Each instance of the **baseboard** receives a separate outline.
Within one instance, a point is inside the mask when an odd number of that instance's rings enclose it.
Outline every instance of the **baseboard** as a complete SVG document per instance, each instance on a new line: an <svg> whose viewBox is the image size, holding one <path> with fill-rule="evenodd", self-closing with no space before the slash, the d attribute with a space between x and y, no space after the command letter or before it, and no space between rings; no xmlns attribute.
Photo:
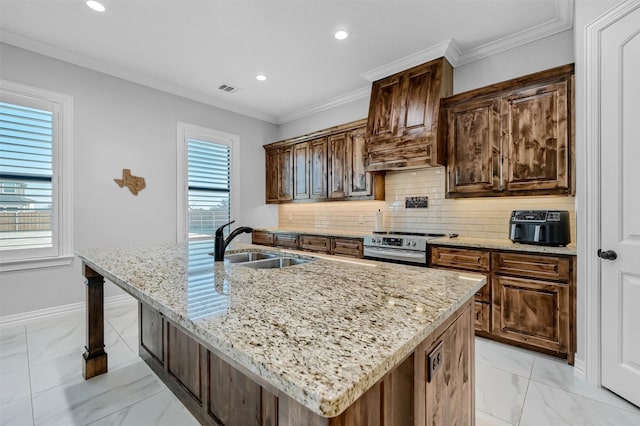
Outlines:
<svg viewBox="0 0 640 426"><path fill-rule="evenodd" d="M60 315L85 311L86 304L84 301L75 303L48 308L12 315L0 316L0 326L9 325L17 325L31 321L36 320L53 317ZM104 307L111 307L121 305L136 303L136 300L127 294L123 294L119 295L111 296L105 298L104 303Z"/></svg>
<svg viewBox="0 0 640 426"><path fill-rule="evenodd" d="M576 356L574 360L574 372L573 370L574 376L575 376L585 381L586 381L586 365L584 361L585 360L580 359Z"/></svg>

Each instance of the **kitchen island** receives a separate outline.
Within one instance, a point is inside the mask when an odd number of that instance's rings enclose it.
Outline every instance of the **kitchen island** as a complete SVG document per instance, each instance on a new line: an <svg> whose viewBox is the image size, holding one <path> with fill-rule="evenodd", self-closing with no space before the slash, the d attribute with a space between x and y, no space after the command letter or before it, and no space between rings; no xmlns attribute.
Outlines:
<svg viewBox="0 0 640 426"><path fill-rule="evenodd" d="M103 277L116 284L139 301L140 355L203 424L248 425L339 425L474 424L473 295L486 281L481 275L365 261L340 261L294 253L288 254L310 262L278 269L255 269L239 264L213 261L211 243L196 242L110 249L91 249L79 251L87 286L87 350L83 356L85 379L107 372L107 358L103 343ZM283 251L249 245L242 249L280 255Z"/></svg>

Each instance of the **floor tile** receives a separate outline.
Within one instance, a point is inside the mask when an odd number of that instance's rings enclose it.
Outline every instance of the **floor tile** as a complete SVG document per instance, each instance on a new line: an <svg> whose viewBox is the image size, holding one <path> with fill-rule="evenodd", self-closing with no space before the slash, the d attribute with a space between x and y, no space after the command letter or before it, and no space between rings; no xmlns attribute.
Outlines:
<svg viewBox="0 0 640 426"><path fill-rule="evenodd" d="M493 367L478 364L476 370L476 409L504 421L516 425L520 417L527 389L528 379Z"/></svg>
<svg viewBox="0 0 640 426"><path fill-rule="evenodd" d="M14 371L17 369L28 369L26 331L24 325L16 327L3 327L0 336L0 373Z"/></svg>
<svg viewBox="0 0 640 426"><path fill-rule="evenodd" d="M196 426L200 424L177 399L168 389L155 395L90 424L92 426L105 426L109 425L128 426L172 426L176 425L185 426Z"/></svg>
<svg viewBox="0 0 640 426"><path fill-rule="evenodd" d="M49 318L49 324L42 321L35 322L27 325L27 342L29 350L29 361L40 361L67 354L70 350L74 350L79 346L83 346L86 342L86 329L85 324L86 320L84 314L77 313L69 315L57 319ZM111 326L105 322L105 334Z"/></svg>
<svg viewBox="0 0 640 426"><path fill-rule="evenodd" d="M476 348L476 363L487 365L496 368L524 377L529 377L533 366L534 356L532 352L527 350L482 338L475 338Z"/></svg>
<svg viewBox="0 0 640 426"><path fill-rule="evenodd" d="M50 389L34 395L32 399L35 425L84 425L109 415L167 389L142 360L89 380L81 380Z"/></svg>
<svg viewBox="0 0 640 426"><path fill-rule="evenodd" d="M0 426L33 426L33 418L31 402L31 397L29 396L0 407Z"/></svg>
<svg viewBox="0 0 640 426"><path fill-rule="evenodd" d="M475 426L514 426L513 424L502 420L492 416L479 410L476 410L476 419Z"/></svg>
<svg viewBox="0 0 640 426"><path fill-rule="evenodd" d="M629 403L606 389L593 386L588 383L574 374L574 368L566 363L566 361L542 355L536 355L531 377L534 381L559 388L563 390L621 408L634 411L640 415L640 409Z"/></svg>
<svg viewBox="0 0 640 426"><path fill-rule="evenodd" d="M128 302L105 308L105 318L121 337L128 334L137 333L138 329L138 304L134 302L131 303Z"/></svg>
<svg viewBox="0 0 640 426"><path fill-rule="evenodd" d="M24 368L17 368L14 370L5 370L0 373L0 409L4 409L5 405L15 402L23 398L30 396L31 392L30 387L28 366L26 364Z"/></svg>
<svg viewBox="0 0 640 426"><path fill-rule="evenodd" d="M531 381L519 426L635 426L640 425L640 414L608 405L583 396L574 394L555 387Z"/></svg>
<svg viewBox="0 0 640 426"><path fill-rule="evenodd" d="M84 345L79 345L63 354L54 357L31 361L30 367L32 392L35 394L62 384L75 381L82 379L82 354L85 352ZM105 334L105 350L108 355L108 367L110 371L119 368L124 365L132 363L138 360L137 354L132 351L114 330L108 328Z"/></svg>

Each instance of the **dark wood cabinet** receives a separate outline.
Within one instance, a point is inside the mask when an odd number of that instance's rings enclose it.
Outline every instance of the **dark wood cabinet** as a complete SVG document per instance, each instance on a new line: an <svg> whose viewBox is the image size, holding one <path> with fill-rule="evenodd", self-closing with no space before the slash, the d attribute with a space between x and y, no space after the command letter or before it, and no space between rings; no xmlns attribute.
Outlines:
<svg viewBox="0 0 640 426"><path fill-rule="evenodd" d="M274 234L267 231L257 230L253 230L252 235L252 244L271 246L273 246L274 238Z"/></svg>
<svg viewBox="0 0 640 426"><path fill-rule="evenodd" d="M331 254L350 257L363 258L363 240L354 238L333 237L331 240Z"/></svg>
<svg viewBox="0 0 640 426"><path fill-rule="evenodd" d="M265 152L266 164L266 197L267 203L275 203L293 200L293 146L286 146L268 150Z"/></svg>
<svg viewBox="0 0 640 426"><path fill-rule="evenodd" d="M331 248L331 239L330 237L310 235L299 235L299 249L306 251L311 251L323 253L329 253Z"/></svg>
<svg viewBox="0 0 640 426"><path fill-rule="evenodd" d="M254 230L252 234L252 243L260 245L274 246L335 255L359 258L363 258L363 239L322 235L301 234L263 231L261 230Z"/></svg>
<svg viewBox="0 0 640 426"><path fill-rule="evenodd" d="M299 137L265 145L267 190L266 203L300 202L309 201L384 199L384 173L372 174L366 170L366 120L360 120Z"/></svg>
<svg viewBox="0 0 640 426"><path fill-rule="evenodd" d="M540 351L568 359L568 364L573 364L576 347L575 315L575 256L541 254L461 247L439 246L430 246L430 266L480 273L487 277L487 285L475 295L475 330L478 335Z"/></svg>
<svg viewBox="0 0 640 426"><path fill-rule="evenodd" d="M200 345L179 329L171 324L167 322L167 337L166 341L167 353L167 370L198 402L202 402L201 366Z"/></svg>
<svg viewBox="0 0 640 426"><path fill-rule="evenodd" d="M296 249L298 248L298 234L278 233L273 234L273 245L277 247Z"/></svg>
<svg viewBox="0 0 640 426"><path fill-rule="evenodd" d="M164 363L164 352L163 343L164 335L163 320L161 314L142 303L139 308L139 344L150 354L156 358L159 363Z"/></svg>
<svg viewBox="0 0 640 426"><path fill-rule="evenodd" d="M560 194L572 194L575 179L573 127L573 64L540 72L456 95L442 100L441 105L441 125L439 135L440 143L447 145L448 197Z"/></svg>
<svg viewBox="0 0 640 426"><path fill-rule="evenodd" d="M444 145L440 145L437 136L437 128L439 117L439 103L441 98L452 94L452 67L445 58L440 58L374 82L372 86L367 127L367 167L369 171L385 170L397 168L444 164L445 158Z"/></svg>

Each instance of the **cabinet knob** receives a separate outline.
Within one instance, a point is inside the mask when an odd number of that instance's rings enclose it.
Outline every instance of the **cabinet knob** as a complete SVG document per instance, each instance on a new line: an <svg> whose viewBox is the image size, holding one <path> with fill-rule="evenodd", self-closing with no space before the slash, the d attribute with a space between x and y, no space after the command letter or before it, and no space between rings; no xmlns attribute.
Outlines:
<svg viewBox="0 0 640 426"><path fill-rule="evenodd" d="M617 254L614 250L603 251L600 249L598 249L597 255L601 258L605 260L616 260L617 258Z"/></svg>

